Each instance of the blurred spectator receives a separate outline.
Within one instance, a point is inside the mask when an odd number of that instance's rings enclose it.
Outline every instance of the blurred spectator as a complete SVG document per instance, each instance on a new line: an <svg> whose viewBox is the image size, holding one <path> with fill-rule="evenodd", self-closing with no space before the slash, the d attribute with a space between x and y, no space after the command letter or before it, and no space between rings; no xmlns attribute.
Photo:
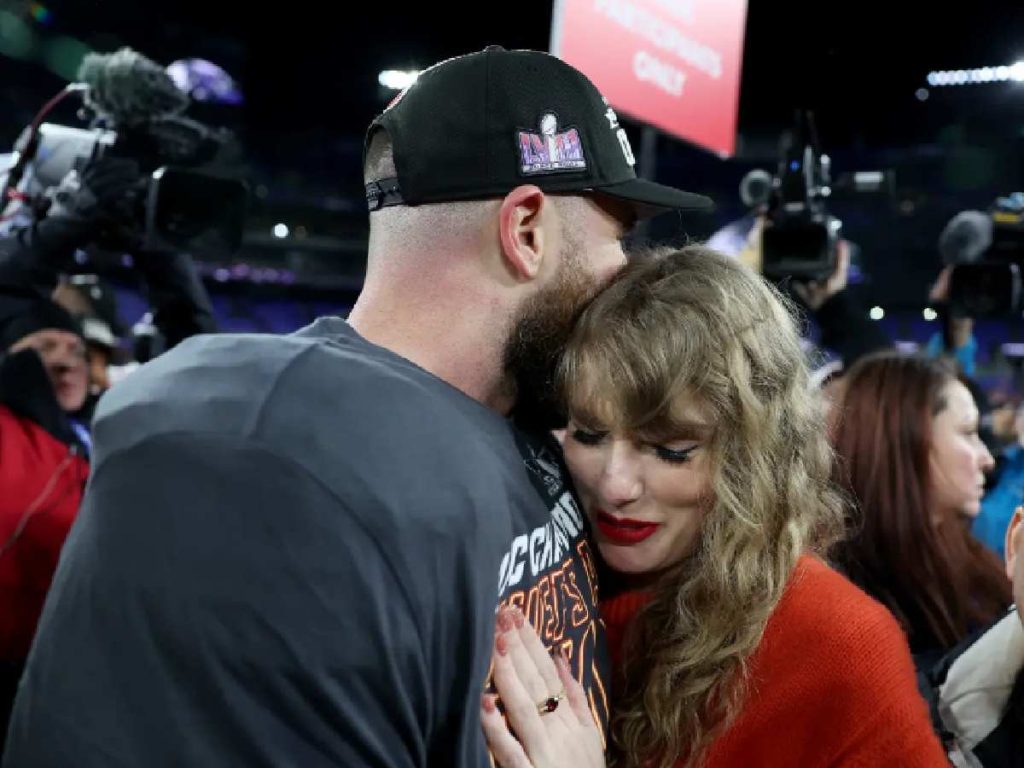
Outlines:
<svg viewBox="0 0 1024 768"><path fill-rule="evenodd" d="M116 299L112 288L96 275L75 275L68 278L61 278L53 295L53 300L62 306L79 321L87 346L89 369L90 404L94 404L96 399L111 386L110 368L121 362L119 353L120 337L123 333L123 328L117 313Z"/></svg>
<svg viewBox="0 0 1024 768"><path fill-rule="evenodd" d="M965 376L973 378L976 373L977 341L973 334L974 322L972 318L957 316L950 311L948 306L950 283L953 267L947 265L940 273L929 294L929 302L937 309L941 323L941 330L932 335L927 344L926 353L931 357L950 357L954 359Z"/></svg>
<svg viewBox="0 0 1024 768"><path fill-rule="evenodd" d="M1005 533L1006 573L1012 579L1015 608L989 627L973 636L952 651L927 674L928 697L932 706L933 720L947 747L951 762L956 766L980 766L984 768L1018 768L1024 755L1024 635L1024 617L1019 610L1024 603L1024 509L1017 508Z"/></svg>
<svg viewBox="0 0 1024 768"><path fill-rule="evenodd" d="M85 342L70 315L58 305L30 294L7 293L0 294L0 726L5 734L6 721L64 539L77 513L88 473L89 434L83 425L69 416L80 410L88 393Z"/></svg>
<svg viewBox="0 0 1024 768"><path fill-rule="evenodd" d="M925 668L975 630L985 626L1001 614L1011 601L1010 586L996 557L969 533L968 522L980 510L985 474L994 461L978 434L979 414L971 394L947 362L919 357L904 357L889 353L864 358L847 373L834 436L837 453L837 480L850 495L854 512L849 539L838 546L835 557L854 581L890 609L904 627L920 669Z"/></svg>
<svg viewBox="0 0 1024 768"><path fill-rule="evenodd" d="M1004 545L1006 541L1004 534L1016 508L1024 504L1024 404L1017 408L1014 426L1017 442L1003 451L1002 467L996 484L983 499L980 512L973 523L973 531L979 540L993 550L1000 558L1011 553L1004 552Z"/></svg>

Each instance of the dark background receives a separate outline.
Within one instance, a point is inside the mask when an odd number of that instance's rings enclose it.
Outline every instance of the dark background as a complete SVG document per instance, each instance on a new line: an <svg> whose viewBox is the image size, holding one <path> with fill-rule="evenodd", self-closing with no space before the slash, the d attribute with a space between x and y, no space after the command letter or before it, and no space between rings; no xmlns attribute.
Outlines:
<svg viewBox="0 0 1024 768"><path fill-rule="evenodd" d="M795 107L815 109L821 141L837 172L882 169L895 171L892 195L835 202L849 237L862 245L865 301L919 317L938 266L934 243L943 224L960 209L987 207L995 196L1024 188L1024 82L928 88L928 71L1012 64L1024 58L1024 4L851 3L750 0L740 98L738 155L729 161L670 137L658 138L657 180L711 195L719 205L714 215L657 222L651 234L672 239L703 237L744 212L737 195L738 180L752 167L773 168L780 132L789 127ZM491 44L547 49L552 8L550 2L271 4L258 11L252 3L100 0L35 4L0 0L0 44L13 17L30 27L37 47L19 57L0 55L0 147L10 145L41 104L67 82L60 76L82 53L66 38L102 52L128 44L161 63L196 56L216 62L239 81L246 101L241 107L199 105L192 115L233 127L245 142L255 194L246 245L230 264L207 264L209 274L240 264L289 269L305 289L347 302L359 284L366 226L360 174L362 134L390 96L376 82L382 68L417 68ZM255 290L245 269L233 271L219 290ZM270 234L275 222L287 222L294 235L281 241ZM74 124L73 107L54 116ZM639 146L639 126L630 125L634 148ZM926 87L927 101L914 95Z"/></svg>

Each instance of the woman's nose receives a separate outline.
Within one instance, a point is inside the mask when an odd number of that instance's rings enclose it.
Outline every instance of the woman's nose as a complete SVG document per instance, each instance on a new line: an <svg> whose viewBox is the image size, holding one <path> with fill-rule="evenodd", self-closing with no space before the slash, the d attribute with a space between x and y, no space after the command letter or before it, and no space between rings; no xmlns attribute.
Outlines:
<svg viewBox="0 0 1024 768"><path fill-rule="evenodd" d="M608 449L600 483L600 491L605 503L615 506L622 506L636 500L643 492L642 469L638 452L628 441L614 440Z"/></svg>

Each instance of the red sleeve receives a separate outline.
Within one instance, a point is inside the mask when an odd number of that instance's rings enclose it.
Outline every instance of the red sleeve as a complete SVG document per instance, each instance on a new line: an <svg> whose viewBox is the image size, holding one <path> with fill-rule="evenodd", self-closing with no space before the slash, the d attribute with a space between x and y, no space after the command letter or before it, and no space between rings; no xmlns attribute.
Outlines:
<svg viewBox="0 0 1024 768"><path fill-rule="evenodd" d="M16 416L7 408L0 405L0 589L0 658L17 659L25 657L66 536L77 512L89 466L82 458L72 454L69 448L31 421Z"/></svg>
<svg viewBox="0 0 1024 768"><path fill-rule="evenodd" d="M849 678L846 694L850 696L851 709L859 714L860 726L851 730L849 739L835 765L845 768L872 768L889 765L905 768L948 768L949 762L932 726L925 701L917 690L915 669L904 634L892 615L882 606L866 599L861 614L852 622L847 659L862 659L856 666L859 673Z"/></svg>

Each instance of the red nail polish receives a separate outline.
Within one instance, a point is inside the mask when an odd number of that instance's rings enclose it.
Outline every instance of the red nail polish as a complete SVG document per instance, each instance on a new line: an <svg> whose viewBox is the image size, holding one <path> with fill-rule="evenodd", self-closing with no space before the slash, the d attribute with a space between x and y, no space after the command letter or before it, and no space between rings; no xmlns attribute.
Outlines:
<svg viewBox="0 0 1024 768"><path fill-rule="evenodd" d="M487 695L483 695L481 701L481 705L485 712L489 713L493 713L496 709L494 701L492 696Z"/></svg>
<svg viewBox="0 0 1024 768"><path fill-rule="evenodd" d="M513 626L513 621L508 612L502 609L498 616L498 626L501 631L506 632L511 630Z"/></svg>
<svg viewBox="0 0 1024 768"><path fill-rule="evenodd" d="M512 617L516 628L522 628L525 623L525 618L522 612L518 608L514 608L512 613Z"/></svg>
<svg viewBox="0 0 1024 768"><path fill-rule="evenodd" d="M506 641L504 637L498 636L495 643L496 649L498 654L502 656L507 655L508 650Z"/></svg>

